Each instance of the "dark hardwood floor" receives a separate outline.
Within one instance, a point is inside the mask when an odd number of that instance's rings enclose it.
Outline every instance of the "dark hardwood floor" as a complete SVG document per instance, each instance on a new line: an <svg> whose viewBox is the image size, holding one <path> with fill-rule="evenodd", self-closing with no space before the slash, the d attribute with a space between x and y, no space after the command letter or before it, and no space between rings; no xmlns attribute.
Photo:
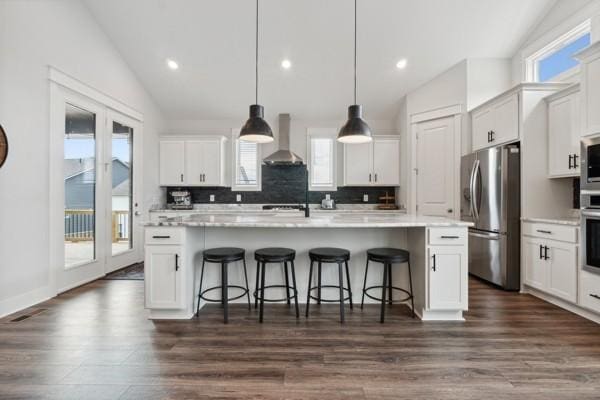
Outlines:
<svg viewBox="0 0 600 400"><path fill-rule="evenodd" d="M370 306L347 313L347 324L338 324L338 305L311 306L311 318L295 320L292 310L283 305L266 306L264 325L257 324L257 311L250 312L242 305L231 306L230 325L223 325L220 306L208 306L198 320L149 322L143 312L143 282L100 280L72 291L18 314L0 320L0 399L281 399L596 399L600 399L600 326L533 297L495 290L478 281L470 280L470 310L464 323L427 323L410 319L407 307L393 305L384 325L378 324L378 306ZM19 321L12 321L33 312L37 314Z"/></svg>

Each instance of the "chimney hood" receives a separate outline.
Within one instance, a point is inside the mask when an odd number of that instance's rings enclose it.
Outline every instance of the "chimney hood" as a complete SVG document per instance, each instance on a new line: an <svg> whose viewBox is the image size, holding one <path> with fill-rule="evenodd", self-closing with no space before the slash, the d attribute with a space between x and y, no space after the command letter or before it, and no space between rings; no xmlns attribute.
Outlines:
<svg viewBox="0 0 600 400"><path fill-rule="evenodd" d="M290 114L279 114L279 132L278 151L277 151L263 159L264 164L269 165L299 165L303 163L302 159L297 155L289 150L290 138Z"/></svg>

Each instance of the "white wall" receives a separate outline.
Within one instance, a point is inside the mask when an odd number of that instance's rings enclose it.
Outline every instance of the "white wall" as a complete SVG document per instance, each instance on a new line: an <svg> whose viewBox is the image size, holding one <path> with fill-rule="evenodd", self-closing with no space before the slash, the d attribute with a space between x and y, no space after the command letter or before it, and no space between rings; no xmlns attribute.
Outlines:
<svg viewBox="0 0 600 400"><path fill-rule="evenodd" d="M144 200L147 205L156 196L158 188L158 155L157 136L162 127L162 118L159 110L88 11L78 0L2 0L0 4L0 122L7 132L9 143L8 161L0 170L0 316L53 295L50 285L48 183L49 151L49 96L48 65L52 66L144 113Z"/></svg>

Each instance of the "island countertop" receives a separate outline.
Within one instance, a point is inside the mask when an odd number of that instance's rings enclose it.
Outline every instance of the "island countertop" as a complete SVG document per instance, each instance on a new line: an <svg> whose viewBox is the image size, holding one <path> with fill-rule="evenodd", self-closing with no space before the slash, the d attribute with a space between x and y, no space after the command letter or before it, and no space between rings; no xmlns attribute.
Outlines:
<svg viewBox="0 0 600 400"><path fill-rule="evenodd" d="M170 218L157 222L147 222L143 224L148 227L157 226L213 227L244 227L267 228L392 228L415 227L470 227L473 223L440 217L432 217L398 213L383 214L379 213L316 213L307 218L301 213L282 212L267 214L261 213L251 214L245 213L241 214L221 213L206 213Z"/></svg>

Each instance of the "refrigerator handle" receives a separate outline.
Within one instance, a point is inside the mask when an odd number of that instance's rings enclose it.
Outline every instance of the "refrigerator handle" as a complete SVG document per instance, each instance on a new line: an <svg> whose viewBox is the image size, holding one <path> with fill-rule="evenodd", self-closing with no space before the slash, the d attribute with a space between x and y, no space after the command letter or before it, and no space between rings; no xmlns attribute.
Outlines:
<svg viewBox="0 0 600 400"><path fill-rule="evenodd" d="M477 176L479 169L480 164L479 160L475 160L471 173L470 186L470 200L471 212L476 222L479 218L479 210L476 203L476 186Z"/></svg>

